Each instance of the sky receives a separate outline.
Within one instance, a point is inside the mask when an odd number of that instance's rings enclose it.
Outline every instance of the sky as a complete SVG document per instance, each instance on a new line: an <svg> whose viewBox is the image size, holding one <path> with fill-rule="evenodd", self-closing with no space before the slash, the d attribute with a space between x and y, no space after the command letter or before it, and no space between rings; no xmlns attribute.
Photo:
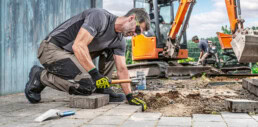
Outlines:
<svg viewBox="0 0 258 127"><path fill-rule="evenodd" d="M228 27L230 26L226 9L225 0L197 0L197 2L194 7L192 13L187 30L188 41L189 40L190 40L192 36L197 35L201 38L213 37L216 36L216 32L221 32L221 27L227 25ZM245 21L244 23L244 27L247 27L258 26L258 0L240 0L241 3L242 17ZM103 0L103 8L118 16L123 16L128 11L133 8L133 0ZM178 3L175 3L175 13L177 9L177 4Z"/></svg>

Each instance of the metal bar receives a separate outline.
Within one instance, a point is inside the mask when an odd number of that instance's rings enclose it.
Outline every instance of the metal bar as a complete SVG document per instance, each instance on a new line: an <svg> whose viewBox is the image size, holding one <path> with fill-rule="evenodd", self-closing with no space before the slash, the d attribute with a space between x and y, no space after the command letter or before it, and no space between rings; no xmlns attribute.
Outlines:
<svg viewBox="0 0 258 127"><path fill-rule="evenodd" d="M170 11L171 19L170 23L172 24L174 20L174 7L173 0L172 0L170 4L171 6Z"/></svg>
<svg viewBox="0 0 258 127"><path fill-rule="evenodd" d="M187 34L185 29L185 32L183 34L183 42L184 43L180 44L180 48L183 49L187 49Z"/></svg>
<svg viewBox="0 0 258 127"><path fill-rule="evenodd" d="M156 40L157 44L158 46L160 42L161 44L160 39L160 34L159 21L158 6L158 1L157 0L153 0L154 14L155 26L156 34L157 42Z"/></svg>
<svg viewBox="0 0 258 127"><path fill-rule="evenodd" d="M183 35L186 31L187 26L192 12L194 4L195 4L195 2L191 2L193 3L190 3L190 6L187 15L186 13L186 17L184 21L181 29L180 30L177 41L179 44Z"/></svg>
<svg viewBox="0 0 258 127"><path fill-rule="evenodd" d="M238 19L241 19L241 11L240 0L236 0L237 8L237 13Z"/></svg>

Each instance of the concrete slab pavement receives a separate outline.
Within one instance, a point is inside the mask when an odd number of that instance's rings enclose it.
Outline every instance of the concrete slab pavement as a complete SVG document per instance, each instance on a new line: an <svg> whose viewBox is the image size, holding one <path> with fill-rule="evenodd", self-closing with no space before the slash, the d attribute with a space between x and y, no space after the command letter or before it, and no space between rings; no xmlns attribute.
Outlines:
<svg viewBox="0 0 258 127"><path fill-rule="evenodd" d="M160 113L153 113L141 112L141 106L134 106L123 103L112 103L102 107L95 109L89 109L69 108L69 96L65 93L60 92L53 90L49 92L44 92L42 96L42 102L38 104L29 104L24 95L25 94L18 94L6 96L1 96L0 101L4 101L5 104L1 103L0 105L1 109L0 114L0 127L59 127L111 127L153 127L258 127L258 115L251 116L246 113L235 113L223 112L219 115L203 114L195 114L191 117L165 117ZM69 111L71 110L76 112L75 115L62 118L58 119L54 119L46 121L40 123L33 121L36 117L40 115L50 109L58 109L62 111Z"/></svg>

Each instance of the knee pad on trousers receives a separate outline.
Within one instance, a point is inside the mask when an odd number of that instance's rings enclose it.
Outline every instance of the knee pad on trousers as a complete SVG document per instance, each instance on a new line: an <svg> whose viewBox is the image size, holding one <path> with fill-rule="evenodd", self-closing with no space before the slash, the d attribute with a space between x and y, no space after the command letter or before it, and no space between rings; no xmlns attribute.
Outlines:
<svg viewBox="0 0 258 127"><path fill-rule="evenodd" d="M59 60L49 64L43 64L43 65L48 71L49 72L60 77L64 79L74 79L77 75L81 73L81 72L75 64L70 58L64 58L66 59Z"/></svg>
<svg viewBox="0 0 258 127"><path fill-rule="evenodd" d="M72 85L69 89L69 94L80 95L90 95L95 91L96 87L92 81L93 80L86 78L88 79L81 79L78 83L80 84L78 88L76 88L73 86Z"/></svg>

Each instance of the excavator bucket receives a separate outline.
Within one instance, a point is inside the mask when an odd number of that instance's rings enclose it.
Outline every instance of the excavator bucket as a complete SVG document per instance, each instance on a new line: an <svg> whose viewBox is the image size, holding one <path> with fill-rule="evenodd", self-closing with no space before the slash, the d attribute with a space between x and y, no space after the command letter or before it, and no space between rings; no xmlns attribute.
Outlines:
<svg viewBox="0 0 258 127"><path fill-rule="evenodd" d="M231 44L234 52L237 58L240 63L249 63L249 62L253 63L258 62L258 31L252 31L248 30L250 31L240 32L236 33L234 38L232 39Z"/></svg>

